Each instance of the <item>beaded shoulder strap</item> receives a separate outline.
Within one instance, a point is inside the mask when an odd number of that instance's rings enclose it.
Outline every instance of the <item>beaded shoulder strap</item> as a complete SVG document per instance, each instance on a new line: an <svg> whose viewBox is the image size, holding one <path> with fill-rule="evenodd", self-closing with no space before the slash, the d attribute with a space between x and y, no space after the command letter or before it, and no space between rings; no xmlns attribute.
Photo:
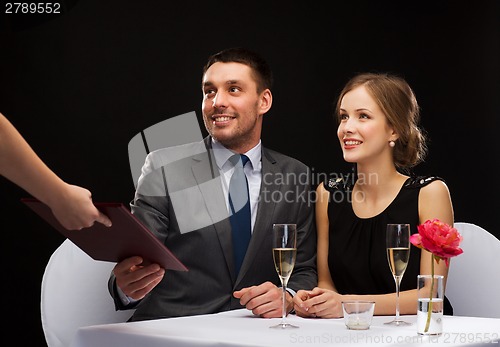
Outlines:
<svg viewBox="0 0 500 347"><path fill-rule="evenodd" d="M355 182L355 178L353 174L348 174L346 175L336 175L326 179L323 183L325 189L329 191L330 192L334 192L339 190L342 191L351 191L353 187Z"/></svg>
<svg viewBox="0 0 500 347"><path fill-rule="evenodd" d="M437 176L414 176L416 177L411 177L405 182L404 187L409 188L421 188L425 186L434 181L439 180L444 181L443 179Z"/></svg>

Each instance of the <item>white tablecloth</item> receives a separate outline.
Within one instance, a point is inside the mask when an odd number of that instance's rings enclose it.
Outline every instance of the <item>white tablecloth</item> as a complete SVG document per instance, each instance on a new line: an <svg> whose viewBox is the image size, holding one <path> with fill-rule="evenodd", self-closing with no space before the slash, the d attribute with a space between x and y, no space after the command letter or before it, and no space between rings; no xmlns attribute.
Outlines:
<svg viewBox="0 0 500 347"><path fill-rule="evenodd" d="M443 334L439 337L422 337L416 333L416 316L401 316L406 320L414 324L407 327L396 327L384 325L392 317L384 316L375 316L369 330L361 331L347 330L342 319L305 319L292 315L287 318L300 328L291 330L272 329L268 327L278 323L281 319L266 319L253 316L251 312L244 309L216 314L125 323L102 325L81 328L77 331L71 347L155 347L234 346L264 346L268 347L293 346L342 346L354 344L380 346L417 346L421 345L444 346L500 346L500 319L445 316Z"/></svg>

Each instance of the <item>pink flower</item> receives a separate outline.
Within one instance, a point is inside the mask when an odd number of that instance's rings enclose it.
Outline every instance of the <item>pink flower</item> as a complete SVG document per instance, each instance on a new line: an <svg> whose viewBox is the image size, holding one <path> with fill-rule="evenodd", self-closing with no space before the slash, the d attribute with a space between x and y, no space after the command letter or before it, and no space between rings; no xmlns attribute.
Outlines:
<svg viewBox="0 0 500 347"><path fill-rule="evenodd" d="M417 226L418 230L418 234L414 234L410 236L410 242L417 247L427 250L431 253L431 272L432 276L430 293L433 292L434 280L434 258L437 264L440 259L444 259L447 267L449 264L449 258L459 255L464 251L458 247L463 238L456 229L447 224L442 222L438 219L428 220L423 224ZM424 333L428 331L430 325L432 309L432 295L431 293L429 300L429 306L427 316L426 325L424 329Z"/></svg>
<svg viewBox="0 0 500 347"><path fill-rule="evenodd" d="M419 233L411 235L410 242L417 247L424 249L432 253L437 262L441 259L445 260L447 267L449 264L449 258L459 255L464 252L459 246L459 245L463 238L456 229L447 224L437 219L431 220L427 220L424 224L417 226Z"/></svg>

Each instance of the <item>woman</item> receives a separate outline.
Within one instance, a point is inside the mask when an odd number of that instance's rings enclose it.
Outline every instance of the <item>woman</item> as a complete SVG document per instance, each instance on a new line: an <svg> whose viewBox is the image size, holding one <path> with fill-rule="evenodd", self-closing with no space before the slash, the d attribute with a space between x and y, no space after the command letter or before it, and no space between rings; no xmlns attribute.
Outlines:
<svg viewBox="0 0 500 347"><path fill-rule="evenodd" d="M402 78L387 74L374 74L368 73L355 76L349 81L340 94L336 107L336 113L339 124L337 132L345 161L355 164L354 175L331 178L317 187L318 200L316 204L318 284L312 291L300 290L294 298L294 307L297 314L304 317L338 318L343 316L341 301L346 300L375 300L375 315L394 315L396 302L395 283L387 261L385 241L386 224L391 223L410 223L412 234L417 232L417 225L435 217L448 224L453 225L453 209L449 191L442 179L433 176L417 177L410 176L410 169L423 160L426 153L425 136L418 127L419 107L412 89ZM431 255L426 251L411 246L410 260L401 283L400 304L400 314L417 314L417 274L431 274ZM446 263L441 262L435 266L435 274L447 276ZM452 314L450 303L445 302L445 314Z"/></svg>

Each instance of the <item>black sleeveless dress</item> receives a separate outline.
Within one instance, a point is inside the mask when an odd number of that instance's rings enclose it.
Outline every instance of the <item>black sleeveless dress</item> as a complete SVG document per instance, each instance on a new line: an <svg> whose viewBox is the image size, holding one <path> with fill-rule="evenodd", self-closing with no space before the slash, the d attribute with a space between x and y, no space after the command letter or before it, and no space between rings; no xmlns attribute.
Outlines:
<svg viewBox="0 0 500 347"><path fill-rule="evenodd" d="M418 197L421 188L436 180L443 180L438 177L431 176L411 177L407 179L396 197L386 209L376 216L369 218L360 218L355 215L352 206L352 189L355 182L347 176L327 179L324 183L324 187L331 193L328 207L329 229L329 250L328 261L330 272L336 288L340 294L383 294L395 292L395 282L389 267L386 254L385 235L386 225L390 223L409 223L411 227L411 234L418 233L417 227L419 223L418 206ZM411 245L409 262L401 282L401 291L417 288L417 276L420 270L420 249ZM444 314L453 315L453 310L451 304L445 296Z"/></svg>

